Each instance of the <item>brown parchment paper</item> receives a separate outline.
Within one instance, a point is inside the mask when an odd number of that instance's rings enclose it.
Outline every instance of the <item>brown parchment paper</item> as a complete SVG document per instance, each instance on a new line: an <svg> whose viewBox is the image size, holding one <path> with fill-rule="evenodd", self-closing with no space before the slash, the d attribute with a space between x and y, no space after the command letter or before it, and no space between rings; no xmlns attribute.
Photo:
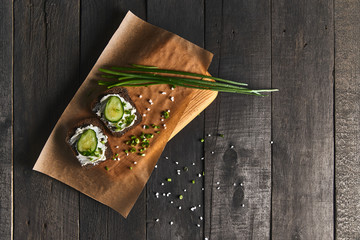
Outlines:
<svg viewBox="0 0 360 240"><path fill-rule="evenodd" d="M92 100L98 96L105 88L97 85L97 80L101 79L98 69L105 66L121 66L133 63L148 65L153 65L164 68L182 70L205 74L212 58L212 54L205 50L174 34L152 25L140 19L129 11L91 71L65 110L54 128L45 145L33 169L50 176L72 187L119 212L123 217L127 216L150 176L152 171L166 144L189 103L199 91L185 88L177 87L172 91L168 85L159 85L135 88L127 88L130 96L141 114L146 114L141 124L130 131L120 138L114 137L107 133L112 151L119 154L120 160L116 161L111 159L91 168L82 168L65 141L66 135L70 128L82 119L96 116L91 112L90 105ZM155 124L160 126L161 134L154 134L154 138L150 141L151 147L146 150L146 156L142 157L136 154L125 155L124 150L130 148L123 143L132 135L137 135L142 132L153 133L159 129L142 129L143 124ZM170 109L170 118L160 122L161 112ZM149 104L148 99L153 100L153 105ZM171 101L169 97L174 97L175 101ZM204 90L199 93L204 95ZM166 94L160 94L163 90ZM148 112L146 108L152 109ZM128 168L132 166L132 171Z"/></svg>

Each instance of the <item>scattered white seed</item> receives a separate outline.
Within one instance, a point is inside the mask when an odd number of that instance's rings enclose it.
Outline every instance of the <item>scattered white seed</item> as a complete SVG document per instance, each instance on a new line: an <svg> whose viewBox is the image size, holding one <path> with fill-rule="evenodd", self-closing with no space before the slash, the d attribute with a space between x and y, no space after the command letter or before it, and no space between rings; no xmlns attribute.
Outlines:
<svg viewBox="0 0 360 240"><path fill-rule="evenodd" d="M165 157L165 159L168 159L168 157Z"/></svg>
<svg viewBox="0 0 360 240"><path fill-rule="evenodd" d="M188 190L184 189L183 191L186 192Z"/></svg>
<svg viewBox="0 0 360 240"><path fill-rule="evenodd" d="M173 101L174 101L174 97L170 97L170 100Z"/></svg>
<svg viewBox="0 0 360 240"><path fill-rule="evenodd" d="M245 204L240 205L243 207L245 207Z"/></svg>
<svg viewBox="0 0 360 240"><path fill-rule="evenodd" d="M206 135L209 137L212 135L210 134Z"/></svg>
<svg viewBox="0 0 360 240"><path fill-rule="evenodd" d="M144 124L142 128L145 129L146 129L146 126Z"/></svg>
<svg viewBox="0 0 360 240"><path fill-rule="evenodd" d="M196 206L194 206L189 209L192 211L196 210Z"/></svg>
<svg viewBox="0 0 360 240"><path fill-rule="evenodd" d="M237 184L235 183L232 185L237 186Z"/></svg>
<svg viewBox="0 0 360 240"><path fill-rule="evenodd" d="M244 183L240 183L240 186L244 186Z"/></svg>
<svg viewBox="0 0 360 240"><path fill-rule="evenodd" d="M120 157L117 157L116 160L119 161L120 159Z"/></svg>
<svg viewBox="0 0 360 240"><path fill-rule="evenodd" d="M160 119L160 121L164 121L164 119Z"/></svg>
<svg viewBox="0 0 360 240"><path fill-rule="evenodd" d="M159 222L159 219L155 219L156 222Z"/></svg>
<svg viewBox="0 0 360 240"><path fill-rule="evenodd" d="M171 90L174 90L176 88L172 87L171 86Z"/></svg>
<svg viewBox="0 0 360 240"><path fill-rule="evenodd" d="M215 183L218 185L221 183L219 181Z"/></svg>
<svg viewBox="0 0 360 240"><path fill-rule="evenodd" d="M145 113L141 116L146 117L146 114Z"/></svg>
<svg viewBox="0 0 360 240"><path fill-rule="evenodd" d="M208 238L206 236L204 240L208 240Z"/></svg>
<svg viewBox="0 0 360 240"><path fill-rule="evenodd" d="M201 220L203 220L203 217L201 216L198 218Z"/></svg>
<svg viewBox="0 0 360 240"><path fill-rule="evenodd" d="M168 112L170 112L169 108L167 111Z"/></svg>
<svg viewBox="0 0 360 240"><path fill-rule="evenodd" d="M126 153L126 156L129 156L129 153Z"/></svg>
<svg viewBox="0 0 360 240"><path fill-rule="evenodd" d="M201 177L203 175L199 173L198 176L199 177Z"/></svg>
<svg viewBox="0 0 360 240"><path fill-rule="evenodd" d="M168 197L172 194L169 192L165 195Z"/></svg>
<svg viewBox="0 0 360 240"><path fill-rule="evenodd" d="M151 99L148 100L148 101L151 106L153 103Z"/></svg>
<svg viewBox="0 0 360 240"><path fill-rule="evenodd" d="M212 151L211 154L214 154L216 152Z"/></svg>
<svg viewBox="0 0 360 240"><path fill-rule="evenodd" d="M172 220L171 222L169 222L170 225L174 225L173 224Z"/></svg>
<svg viewBox="0 0 360 240"><path fill-rule="evenodd" d="M163 196L166 196L165 192L164 194L163 192Z"/></svg>
<svg viewBox="0 0 360 240"><path fill-rule="evenodd" d="M142 98L142 95L137 96L140 98Z"/></svg>
<svg viewBox="0 0 360 240"><path fill-rule="evenodd" d="M152 110L150 108L146 108L147 112L148 111Z"/></svg>
<svg viewBox="0 0 360 240"><path fill-rule="evenodd" d="M173 201L170 201L171 204L173 204Z"/></svg>
<svg viewBox="0 0 360 240"><path fill-rule="evenodd" d="M204 191L204 188L202 188L202 191Z"/></svg>
<svg viewBox="0 0 360 240"><path fill-rule="evenodd" d="M119 148L119 146L115 146L115 148Z"/></svg>
<svg viewBox="0 0 360 240"><path fill-rule="evenodd" d="M197 227L200 227L200 224L197 224Z"/></svg>
<svg viewBox="0 0 360 240"><path fill-rule="evenodd" d="M192 163L193 167L195 164L196 163Z"/></svg>
<svg viewBox="0 0 360 240"><path fill-rule="evenodd" d="M135 160L134 164L136 165L137 163Z"/></svg>
<svg viewBox="0 0 360 240"><path fill-rule="evenodd" d="M167 93L165 92L159 92L163 95L165 95Z"/></svg>
<svg viewBox="0 0 360 240"><path fill-rule="evenodd" d="M161 186L164 186L166 184L162 183L161 182Z"/></svg>
<svg viewBox="0 0 360 240"><path fill-rule="evenodd" d="M177 171L177 175L180 175L182 173L178 172Z"/></svg>
<svg viewBox="0 0 360 240"><path fill-rule="evenodd" d="M174 163L177 165L180 163L176 162ZM180 171L179 169L178 171Z"/></svg>
<svg viewBox="0 0 360 240"><path fill-rule="evenodd" d="M159 166L155 165L155 169L156 168Z"/></svg>
<svg viewBox="0 0 360 240"><path fill-rule="evenodd" d="M271 141L270 140L270 144L273 144L275 142Z"/></svg>
<svg viewBox="0 0 360 240"><path fill-rule="evenodd" d="M235 147L232 145L229 147L232 149Z"/></svg>
<svg viewBox="0 0 360 240"><path fill-rule="evenodd" d="M183 208L180 206L177 208L180 210Z"/></svg>
<svg viewBox="0 0 360 240"><path fill-rule="evenodd" d="M201 160L204 160L204 157L201 157Z"/></svg>
<svg viewBox="0 0 360 240"><path fill-rule="evenodd" d="M198 207L200 208L201 206L199 203Z"/></svg>
<svg viewBox="0 0 360 240"><path fill-rule="evenodd" d="M156 198L159 198L159 193L158 192L155 194Z"/></svg>
<svg viewBox="0 0 360 240"><path fill-rule="evenodd" d="M220 188L220 186L216 188L219 190Z"/></svg>

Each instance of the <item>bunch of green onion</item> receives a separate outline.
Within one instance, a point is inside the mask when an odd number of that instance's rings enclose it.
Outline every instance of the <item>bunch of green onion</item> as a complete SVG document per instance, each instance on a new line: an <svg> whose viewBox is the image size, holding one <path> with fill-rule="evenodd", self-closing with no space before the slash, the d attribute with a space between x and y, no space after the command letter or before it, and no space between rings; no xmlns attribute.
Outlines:
<svg viewBox="0 0 360 240"><path fill-rule="evenodd" d="M278 91L278 89L263 89L255 90L247 88L247 84L228 80L216 77L199 74L190 72L161 69L157 67L132 64L132 67L111 67L110 69L100 68L99 71L103 73L102 77L112 79L106 81L102 80L98 81L99 85L107 86L107 88L119 87L137 87L164 84L204 90L210 90L214 91L235 93L264 96L261 93Z"/></svg>

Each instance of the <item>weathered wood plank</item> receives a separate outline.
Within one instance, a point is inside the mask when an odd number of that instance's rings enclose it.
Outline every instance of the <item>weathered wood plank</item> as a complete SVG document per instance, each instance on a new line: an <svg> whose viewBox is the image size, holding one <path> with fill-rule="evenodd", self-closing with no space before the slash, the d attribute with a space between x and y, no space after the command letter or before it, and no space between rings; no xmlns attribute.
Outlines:
<svg viewBox="0 0 360 240"><path fill-rule="evenodd" d="M335 100L335 125L336 133L335 137L336 143L336 161L335 165L336 169L336 235L337 239L360 239L360 159L359 157L360 151L358 147L360 140L360 129L358 121L360 114L359 102L360 96L360 29L359 20L360 2L355 0L350 1L336 0L335 3Z"/></svg>
<svg viewBox="0 0 360 240"><path fill-rule="evenodd" d="M31 170L47 138L60 115L78 87L79 41L79 8L78 1L37 1L14 1L14 154L14 239L78 239L79 202L78 193L70 187Z"/></svg>
<svg viewBox="0 0 360 240"><path fill-rule="evenodd" d="M128 10L130 10L135 14L142 18L146 18L146 1L142 0L130 1L128 0L114 1L103 0L105 1L81 1L81 62L80 66L81 72L81 82L84 80L109 40L121 22ZM146 239L146 197L144 191L140 196L129 216L126 220L118 213L104 205L80 193L80 239Z"/></svg>
<svg viewBox="0 0 360 240"><path fill-rule="evenodd" d="M216 103L206 110L205 121L206 134L211 134L205 141L205 237L212 239L269 239L270 231L271 181L271 96L264 98L220 93ZM234 80L248 82L252 88L260 88L271 87L271 43L270 8L269 1L260 0L252 1L226 1L208 0L206 4L206 48L215 53L215 57L210 72L214 75ZM224 134L223 138L217 135L220 134Z"/></svg>
<svg viewBox="0 0 360 240"><path fill-rule="evenodd" d="M203 192L201 189L203 186L203 178L197 176L203 172L203 162L201 159L203 152L203 144L199 140L203 137L204 131L204 122L203 113L196 118L168 143L158 163L158 168L155 169L147 185L147 239L203 239L203 221L199 219L203 216ZM147 14L149 22L179 35L200 46L203 46L204 40L204 1L180 0L149 0L147 5L148 9ZM191 206L196 206L196 210L190 211ZM183 167L188 167L188 171L184 173ZM170 192L169 198L162 195ZM166 181L167 178L172 178L171 182ZM183 195L183 199L179 199L179 195ZM159 198L156 197L155 193L159 193ZM177 174L177 170L180 170L180 175ZM195 184L190 183L195 179ZM159 218L159 222L155 221ZM173 221L173 225L169 224ZM165 184L163 187L161 183Z"/></svg>
<svg viewBox="0 0 360 240"><path fill-rule="evenodd" d="M12 179L12 102L12 85L13 81L12 74L12 48L13 44L12 37L13 22L12 13L12 2L6 1L0 5L0 80L0 87L1 91L0 96L0 127L1 125L0 140L1 144L0 149L0 223L0 239L10 239L12 235L12 188L13 184Z"/></svg>
<svg viewBox="0 0 360 240"><path fill-rule="evenodd" d="M333 80L334 46L333 5L332 1L302 1L274 0L272 8L272 79L273 87L280 88L280 92L273 95L272 111L273 151L272 239L332 239L334 235L333 193L334 185L334 142L333 109Z"/></svg>

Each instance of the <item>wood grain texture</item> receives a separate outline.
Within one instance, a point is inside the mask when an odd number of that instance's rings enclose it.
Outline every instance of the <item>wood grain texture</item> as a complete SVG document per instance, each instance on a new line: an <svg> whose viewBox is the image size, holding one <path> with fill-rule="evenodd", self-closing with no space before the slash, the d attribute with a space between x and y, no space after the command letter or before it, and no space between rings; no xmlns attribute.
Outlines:
<svg viewBox="0 0 360 240"><path fill-rule="evenodd" d="M0 83L1 92L0 97L1 106L0 104L0 143L1 141L0 150L0 239L10 239L12 236L12 184L12 102L12 86L13 82L12 73L12 45L13 47L12 36L13 21L12 12L12 3L9 1L0 4Z"/></svg>
<svg viewBox="0 0 360 240"><path fill-rule="evenodd" d="M104 1L81 1L81 47L80 82L84 80L115 31L118 27L128 10L132 11L136 15L144 19L146 18L146 0L127 1L129 0L114 1L102 0ZM80 239L146 239L146 196L143 191L127 219L124 219L120 214L106 206L80 193Z"/></svg>
<svg viewBox="0 0 360 240"><path fill-rule="evenodd" d="M336 133L335 137L336 143L336 161L335 165L336 169L336 235L337 239L360 239L360 160L359 155L360 129L359 125L360 109L360 105L359 101L360 97L360 27L359 23L360 1L354 1L336 0L335 3L335 94L335 125Z"/></svg>
<svg viewBox="0 0 360 240"><path fill-rule="evenodd" d="M271 147L270 143L271 131L271 96L264 98L234 94L225 94L221 93L213 105L205 111L205 133L212 135L205 138L205 237L212 239L270 239L271 173ZM254 1L228 1L208 0L206 4L206 48L216 54L210 73L216 76L249 83L252 88L268 88L271 84L271 43L270 8L269 1L258 0ZM217 135L220 134L224 134L223 138Z"/></svg>
<svg viewBox="0 0 360 240"><path fill-rule="evenodd" d="M50 132L60 115L78 87L79 39L79 8L78 1L67 2L63 1L37 1L14 1L14 8L14 239L77 239L79 234L78 227L79 216L78 201L78 192L63 184L31 170Z"/></svg>
<svg viewBox="0 0 360 240"><path fill-rule="evenodd" d="M272 4L272 81L273 87L281 89L278 94L273 94L272 113L273 148L272 221L272 239L333 239L334 235L333 193L334 185L334 147L333 96L334 31L333 20L333 1L318 1L314 2L300 1L274 0Z"/></svg>
<svg viewBox="0 0 360 240"><path fill-rule="evenodd" d="M204 125L204 121L203 114L197 117L168 143L161 157L158 162L158 168L155 169L147 185L147 239L154 239L158 240L165 239L203 239L203 223L200 219L203 215L203 192L201 189L203 186L203 178L197 176L203 172L203 161L201 160L203 149L203 144L199 140L203 137ZM182 0L148 0L147 20L151 23L170 31L200 46L203 46L204 40L204 1ZM190 208L196 205L196 210L191 211ZM188 167L188 171L184 172L183 167ZM166 181L167 178L172 178L171 182ZM183 195L183 199L179 200L179 195ZM172 193L167 197L162 194ZM180 175L177 175L177 170L180 170ZM156 197L156 193L159 193L159 198ZM195 184L190 183L195 179ZM181 210L177 209L181 205ZM160 185L164 182L164 186ZM155 221L159 218L159 222ZM173 225L169 224L173 221Z"/></svg>

